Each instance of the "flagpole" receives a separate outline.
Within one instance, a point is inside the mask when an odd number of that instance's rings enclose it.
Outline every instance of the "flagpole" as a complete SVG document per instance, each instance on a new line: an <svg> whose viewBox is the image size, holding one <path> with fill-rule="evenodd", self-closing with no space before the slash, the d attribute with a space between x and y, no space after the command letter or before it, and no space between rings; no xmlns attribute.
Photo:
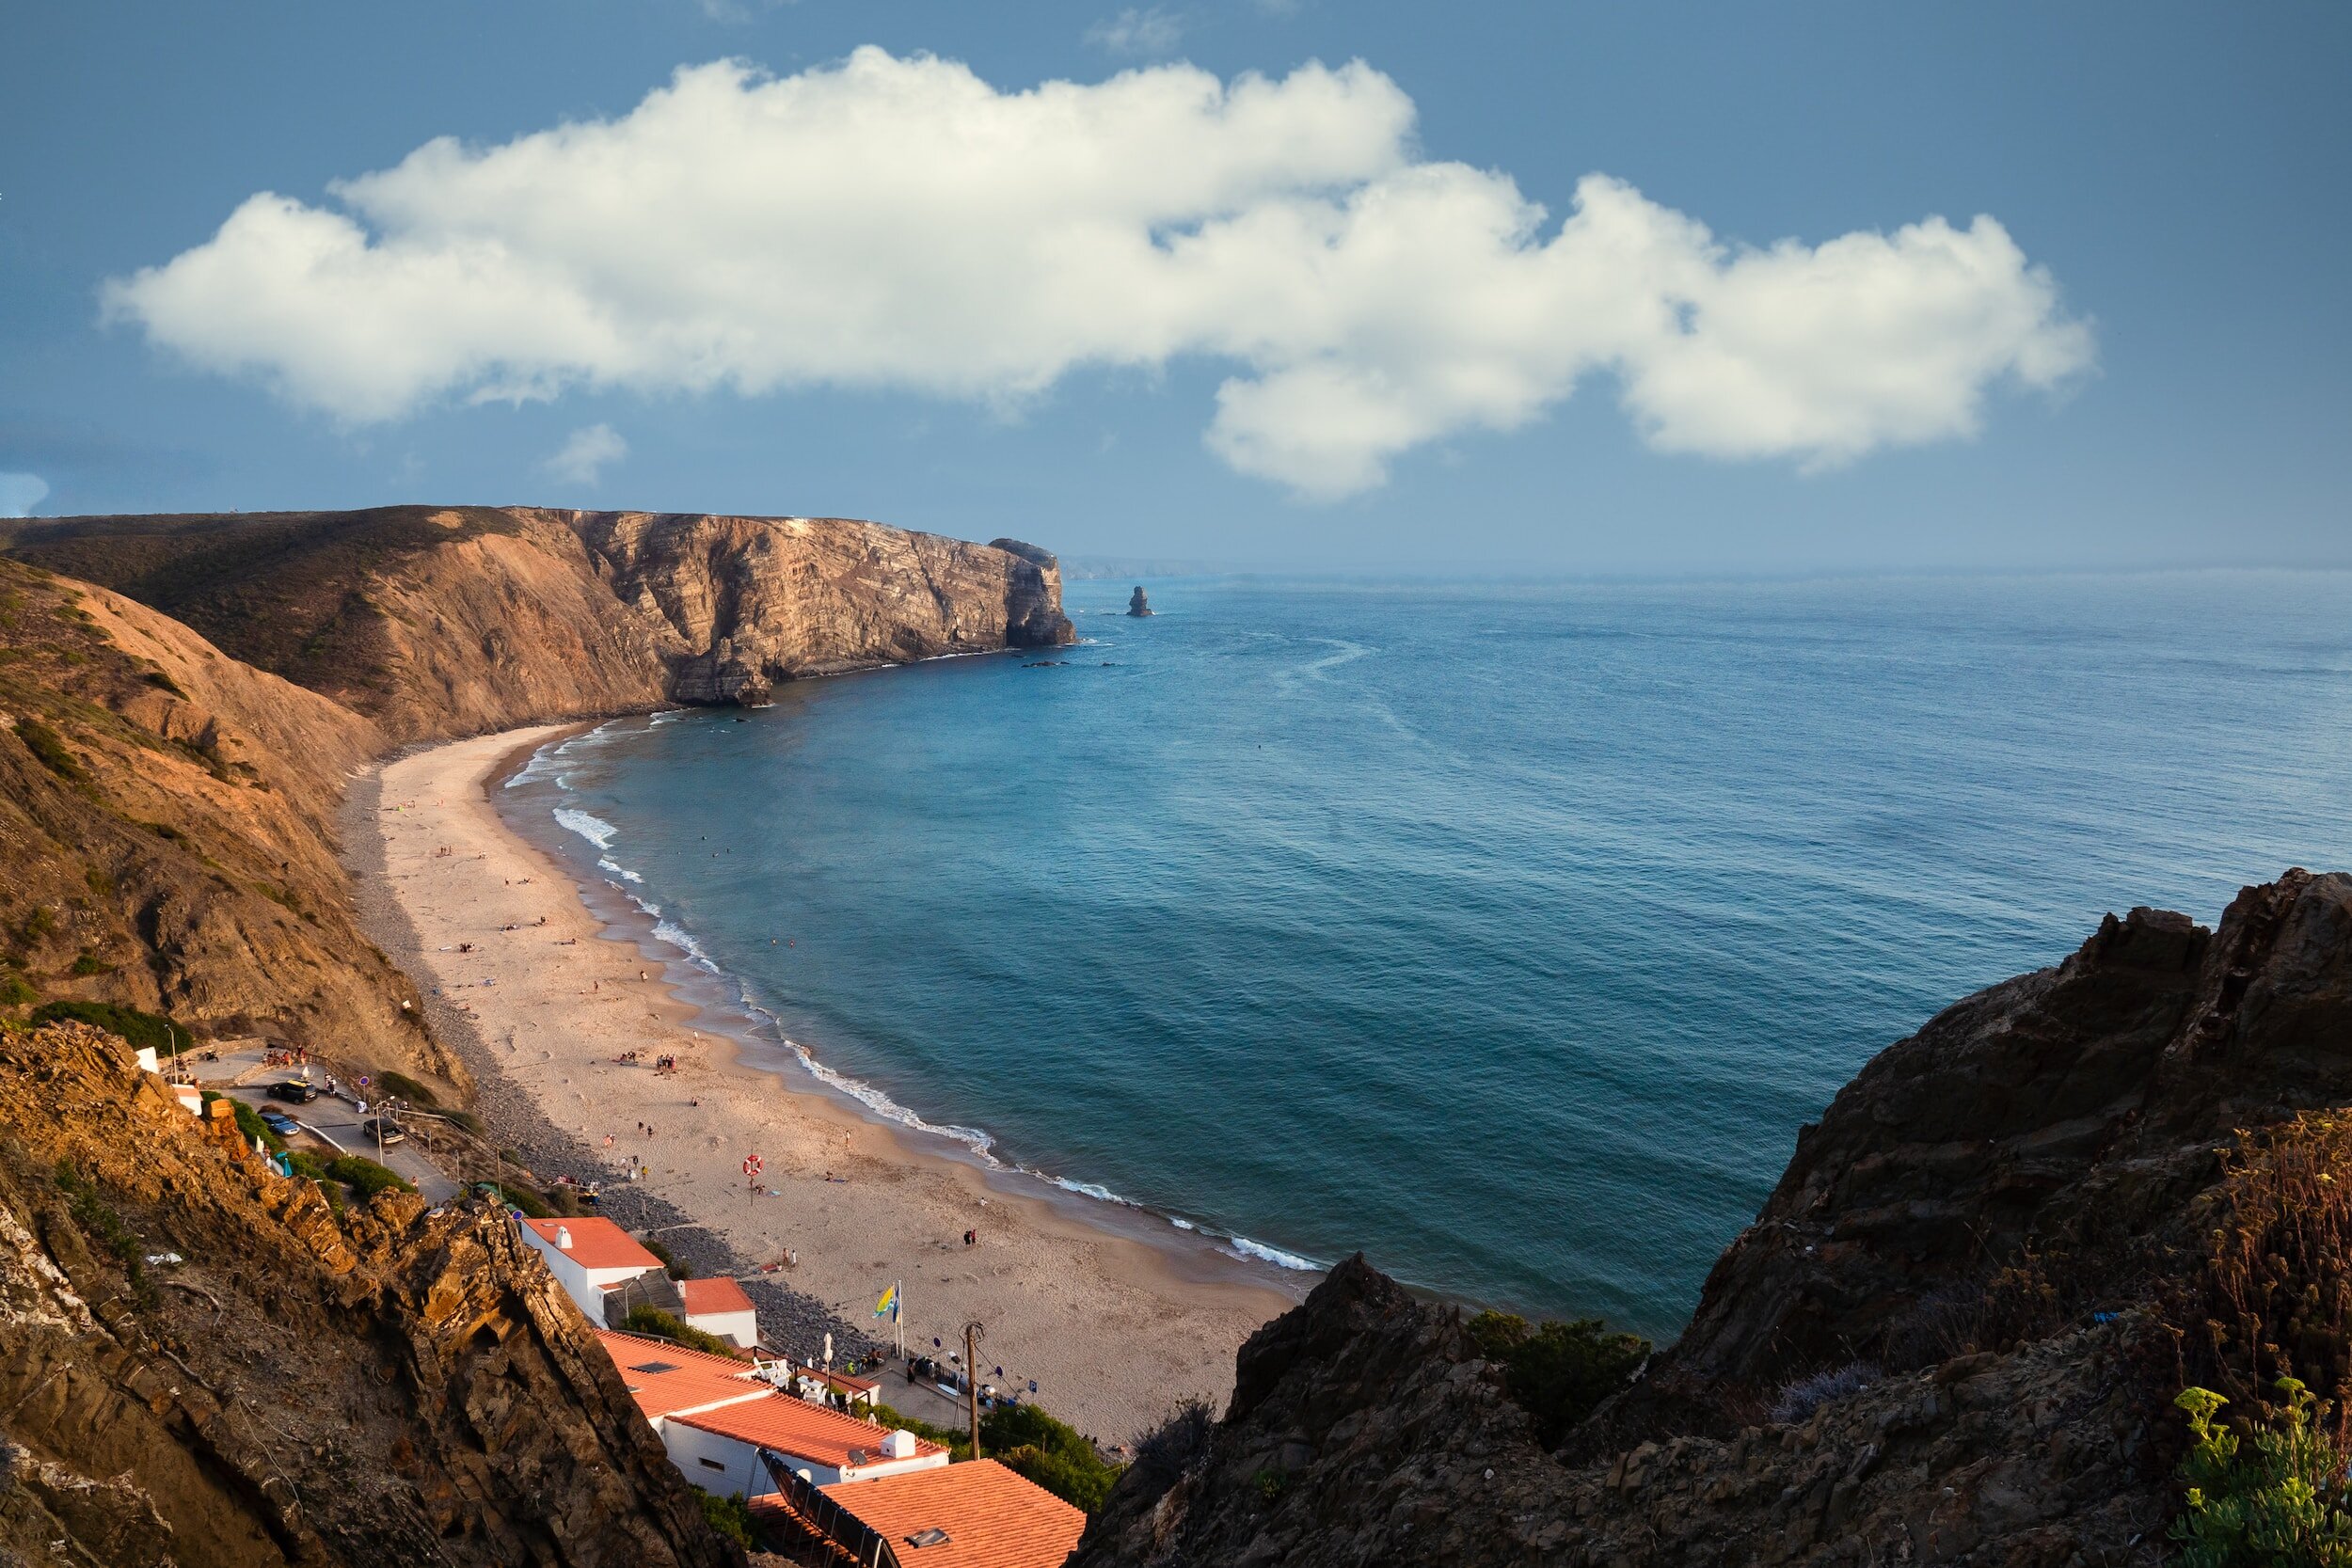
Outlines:
<svg viewBox="0 0 2352 1568"><path fill-rule="evenodd" d="M898 1359L904 1361L903 1304L903 1296L899 1282L894 1281L894 1309L893 1314Z"/></svg>

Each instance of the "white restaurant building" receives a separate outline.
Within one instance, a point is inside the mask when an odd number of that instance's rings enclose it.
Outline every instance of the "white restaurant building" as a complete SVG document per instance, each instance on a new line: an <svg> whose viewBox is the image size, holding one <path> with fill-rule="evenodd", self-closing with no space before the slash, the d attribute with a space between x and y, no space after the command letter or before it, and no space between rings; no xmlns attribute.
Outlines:
<svg viewBox="0 0 2352 1568"><path fill-rule="evenodd" d="M649 1272L662 1270L662 1262L612 1220L592 1216L543 1220L521 1217L518 1222L520 1237L541 1254L555 1277L594 1326L605 1323L604 1292Z"/></svg>
<svg viewBox="0 0 2352 1568"><path fill-rule="evenodd" d="M683 1475L714 1495L756 1497L775 1491L775 1483L757 1455L764 1449L778 1454L818 1487L945 1466L950 1456L944 1447L800 1399L759 1379L750 1364L687 1349L662 1338L603 1330L598 1334L629 1392Z"/></svg>

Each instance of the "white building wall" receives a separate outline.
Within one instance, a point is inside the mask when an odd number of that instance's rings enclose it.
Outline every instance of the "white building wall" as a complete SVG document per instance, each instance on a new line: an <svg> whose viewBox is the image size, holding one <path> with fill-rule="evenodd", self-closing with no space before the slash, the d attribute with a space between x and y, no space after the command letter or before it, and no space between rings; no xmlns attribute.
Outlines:
<svg viewBox="0 0 2352 1568"><path fill-rule="evenodd" d="M739 1348L749 1349L757 1342L756 1311L746 1309L738 1311L689 1314L685 1320L689 1326L723 1338Z"/></svg>
<svg viewBox="0 0 2352 1568"><path fill-rule="evenodd" d="M674 1418L654 1423L675 1465L689 1481L718 1496L738 1493L749 1498L771 1494L777 1489L765 1465L758 1463L756 1445L695 1427ZM808 1471L813 1483L819 1486L879 1478L945 1465L950 1459L945 1450L902 1460L882 1460L845 1469L787 1454L788 1469Z"/></svg>
<svg viewBox="0 0 2352 1568"><path fill-rule="evenodd" d="M718 1496L739 1495L751 1499L778 1490L764 1465L758 1463L756 1446L668 1418L660 1423L663 1443L674 1464L687 1480ZM841 1479L837 1469L798 1461L792 1468L809 1468L816 1485L831 1484Z"/></svg>
<svg viewBox="0 0 2352 1568"><path fill-rule="evenodd" d="M516 1232L546 1259L553 1275L594 1326L604 1326L604 1286L632 1278L650 1271L633 1267L586 1269L531 1227L518 1225Z"/></svg>

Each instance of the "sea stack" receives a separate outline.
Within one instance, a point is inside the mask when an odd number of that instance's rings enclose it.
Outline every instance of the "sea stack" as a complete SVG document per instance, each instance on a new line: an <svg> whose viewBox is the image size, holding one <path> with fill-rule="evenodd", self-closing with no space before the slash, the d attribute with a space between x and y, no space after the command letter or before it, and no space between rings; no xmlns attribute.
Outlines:
<svg viewBox="0 0 2352 1568"><path fill-rule="evenodd" d="M1154 613L1149 606L1145 591L1142 586L1137 585L1133 592L1128 609L1126 612L1130 617L1148 617Z"/></svg>

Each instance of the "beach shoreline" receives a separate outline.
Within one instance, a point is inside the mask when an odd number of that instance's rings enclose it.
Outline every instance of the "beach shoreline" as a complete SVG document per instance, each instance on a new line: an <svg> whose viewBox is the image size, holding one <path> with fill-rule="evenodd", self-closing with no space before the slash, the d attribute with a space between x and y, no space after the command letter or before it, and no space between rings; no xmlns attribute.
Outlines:
<svg viewBox="0 0 2352 1568"><path fill-rule="evenodd" d="M578 871L504 820L492 793L532 754L591 726L575 722L481 736L396 757L353 785L343 820L364 924L423 989L428 1016L468 1060L477 1079L477 1110L540 1171L601 1171L615 1217L675 1232L681 1258L697 1268L731 1266L804 1298L787 1316L810 1336L823 1318L887 1339L870 1308L885 1286L900 1286L909 1347L959 1339L967 1320L984 1324L983 1378L1024 1390L1035 1378L1040 1403L1104 1440L1127 1439L1186 1398L1223 1403L1241 1339L1295 1302L1313 1277L1259 1278L1278 1273L1194 1245L1160 1216L1073 1196L881 1118L691 999L682 954L595 907ZM614 1182L629 1156L644 1163L643 1181ZM766 1163L756 1188L741 1171L753 1152ZM678 1059L675 1075L644 1065L663 1054ZM771 1275L755 1273L790 1252L797 1261Z"/></svg>

